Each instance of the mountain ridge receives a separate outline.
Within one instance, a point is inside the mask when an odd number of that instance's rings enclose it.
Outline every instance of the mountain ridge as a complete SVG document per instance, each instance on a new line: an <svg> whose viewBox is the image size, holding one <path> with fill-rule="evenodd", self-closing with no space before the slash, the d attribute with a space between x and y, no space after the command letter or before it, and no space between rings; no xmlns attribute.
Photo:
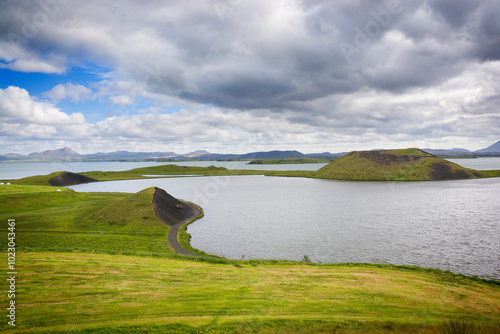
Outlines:
<svg viewBox="0 0 500 334"><path fill-rule="evenodd" d="M46 150L42 152L35 152L28 154L28 156L33 157L40 157L38 156L45 157L57 157L62 156L60 157L71 156L78 156L79 154L75 151L72 149L68 147L58 149L54 150Z"/></svg>
<svg viewBox="0 0 500 334"><path fill-rule="evenodd" d="M183 154L178 154L172 151L168 152L131 152L124 150L119 150L112 152L100 152L88 154L80 154L68 147L52 150L48 150L41 152L34 152L27 155L22 155L14 153L9 153L0 155L0 161L49 161L53 160L78 161L157 161L161 159L170 160L185 160L189 159L200 160L242 160L265 159L304 158L338 158L348 153L346 152L332 153L328 152L316 153L302 153L296 150L282 150L262 151L239 154L228 154L212 153L205 150L198 150ZM499 141L483 149L472 151L463 148L443 149L423 149L423 151L440 157L455 156L500 156L500 141ZM370 150L373 151L381 151L379 150Z"/></svg>
<svg viewBox="0 0 500 334"><path fill-rule="evenodd" d="M497 141L497 142L493 144L486 148L474 151L474 153L500 153L500 141Z"/></svg>

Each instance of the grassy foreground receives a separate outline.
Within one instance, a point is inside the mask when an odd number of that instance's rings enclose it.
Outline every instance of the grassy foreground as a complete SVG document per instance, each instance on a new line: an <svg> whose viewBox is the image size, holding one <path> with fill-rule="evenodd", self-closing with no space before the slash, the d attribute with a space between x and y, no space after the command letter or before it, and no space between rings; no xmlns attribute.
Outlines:
<svg viewBox="0 0 500 334"><path fill-rule="evenodd" d="M254 265L244 264L239 266L147 257L80 253L33 252L18 254L19 285L17 301L18 326L15 333L103 333L126 332L136 333L159 332L184 333L255 333L296 333L329 332L340 329L359 331L401 329L434 333L443 319L460 318L475 322L485 328L500 326L500 286L449 274L364 265L315 266L303 264Z"/></svg>

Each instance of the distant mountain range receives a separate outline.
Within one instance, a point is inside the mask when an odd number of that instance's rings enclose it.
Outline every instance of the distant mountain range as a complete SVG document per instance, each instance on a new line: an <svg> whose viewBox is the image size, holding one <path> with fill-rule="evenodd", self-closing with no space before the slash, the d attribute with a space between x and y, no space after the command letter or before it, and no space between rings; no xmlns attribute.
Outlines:
<svg viewBox="0 0 500 334"><path fill-rule="evenodd" d="M55 150L47 150L43 152L34 152L29 154L28 156L31 157L50 157L71 156L78 156L79 154L70 148L65 147L67 148L63 148Z"/></svg>
<svg viewBox="0 0 500 334"><path fill-rule="evenodd" d="M474 153L486 153L484 154L493 153L499 153L500 151L500 141L497 141L496 143L486 148L475 151Z"/></svg>
<svg viewBox="0 0 500 334"><path fill-rule="evenodd" d="M337 158L346 154L348 152L332 153L328 152L305 154L295 150L287 151L281 151L277 150L262 152L254 152L243 154L225 154L211 153L204 150L199 150L185 154L178 154L174 152L139 152L119 151L104 153L97 153L80 155L71 148L66 147L60 149L52 150L48 150L41 152L34 152L27 155L23 155L11 153L0 155L0 161L156 161L161 159L162 161L177 160L242 160L265 159L304 158ZM475 151L470 151L462 148L444 149L423 149L424 151L437 156L464 156L468 155L475 156L500 156L500 140L494 144L486 148Z"/></svg>
<svg viewBox="0 0 500 334"><path fill-rule="evenodd" d="M483 149L478 150L474 151L470 151L466 149L461 148L445 149L422 149L425 151L434 155L439 156L462 156L466 155L479 156L500 156L500 141L498 141L490 146Z"/></svg>

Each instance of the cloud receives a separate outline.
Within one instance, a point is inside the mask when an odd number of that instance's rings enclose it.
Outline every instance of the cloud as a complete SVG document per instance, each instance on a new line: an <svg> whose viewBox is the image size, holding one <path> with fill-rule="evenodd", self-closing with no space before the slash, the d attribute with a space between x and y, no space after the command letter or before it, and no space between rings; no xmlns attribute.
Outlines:
<svg viewBox="0 0 500 334"><path fill-rule="evenodd" d="M56 86L44 95L56 102L66 98L78 103L92 97L100 102L129 107L130 115L107 119L94 126L122 138L147 138L150 143L163 143L155 136L164 132L170 143L215 143L220 140L257 145L280 145L280 140L325 149L331 140L348 145L357 141L359 146L373 147L375 142L383 146L410 143L453 142L462 145L481 139L484 144L497 140L498 121L500 42L500 1L441 0L413 1L382 0L338 1L261 0L233 2L222 11L210 1L198 2L124 0L118 5L110 1L80 1L60 6L50 14L39 4L28 1L6 1L0 13L0 67L16 70L64 74L72 67L83 67L90 62L110 70L106 79L90 87L96 92L92 95L79 83ZM74 122L78 117L63 113L54 106L32 100L44 110L43 116L22 116L41 125L46 117ZM22 33L41 10L48 18L32 37L26 38ZM184 110L170 115L161 114L169 106ZM12 33L25 37L28 41L12 41ZM157 110L137 115L138 110ZM489 123L488 129L478 130Z"/></svg>
<svg viewBox="0 0 500 334"><path fill-rule="evenodd" d="M135 81L146 85L151 92L180 97L193 102L237 109L287 108L290 101L309 101L331 95L339 95L367 88L397 92L413 87L431 87L459 74L463 65L469 62L499 59L500 28L492 13L498 13L499 1L476 2L470 1L433 1L423 2L373 1L305 2L289 0L272 3L265 1L242 1L222 18L209 2L179 4L173 1L150 2L146 5L124 0L118 7L106 2L76 2L60 8L30 41L29 47L19 46L40 57L51 55L76 62L90 58L114 68L114 80L130 77ZM28 18L41 9L22 1L1 14L12 31L21 31L24 21L14 19L21 10ZM358 48L349 64L340 48L342 42ZM366 47L355 42L367 38ZM25 60L22 55L14 64ZM127 17L127 24L123 23L122 17Z"/></svg>
<svg viewBox="0 0 500 334"><path fill-rule="evenodd" d="M81 124L85 123L85 117L80 113L76 113L68 114L61 111L51 103L41 101L37 101L31 98L28 92L24 89L12 85L5 89L0 89L0 115L5 123L9 123L45 125L64 125Z"/></svg>
<svg viewBox="0 0 500 334"><path fill-rule="evenodd" d="M16 71L25 72L36 72L50 74L54 73L59 74L63 73L65 69L55 64L36 59L32 60L26 59L19 59L13 61L9 63L0 64L0 68L8 69Z"/></svg>
<svg viewBox="0 0 500 334"><path fill-rule="evenodd" d="M128 95L122 95L118 96L112 96L109 98L111 101L113 103L118 106L125 106L133 104L135 101L136 100L132 97Z"/></svg>
<svg viewBox="0 0 500 334"><path fill-rule="evenodd" d="M86 101L90 99L92 95L92 90L82 85L78 84L66 83L68 84L60 84L54 87L49 91L45 92L43 95L49 98L54 101L59 101L65 99L69 99L74 102L82 102Z"/></svg>
<svg viewBox="0 0 500 334"><path fill-rule="evenodd" d="M23 43L10 43L5 40L0 40L0 68L29 73L33 72L49 74L62 74L66 72L66 58L62 55L49 54L45 56L41 55L37 50L32 50L25 48Z"/></svg>

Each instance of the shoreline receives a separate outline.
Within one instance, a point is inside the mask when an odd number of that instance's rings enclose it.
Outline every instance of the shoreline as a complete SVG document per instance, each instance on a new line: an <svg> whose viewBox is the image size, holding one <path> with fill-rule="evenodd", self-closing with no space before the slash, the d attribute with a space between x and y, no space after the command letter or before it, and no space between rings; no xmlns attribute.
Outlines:
<svg viewBox="0 0 500 334"><path fill-rule="evenodd" d="M152 200L152 204L155 215L161 223L167 225L170 229L168 233L168 242L175 252L179 254L191 256L201 256L182 247L179 242L178 237L179 231L183 225L190 223L202 217L203 215L203 210L199 206L189 202L179 200L171 196L163 189L155 187L155 192Z"/></svg>

